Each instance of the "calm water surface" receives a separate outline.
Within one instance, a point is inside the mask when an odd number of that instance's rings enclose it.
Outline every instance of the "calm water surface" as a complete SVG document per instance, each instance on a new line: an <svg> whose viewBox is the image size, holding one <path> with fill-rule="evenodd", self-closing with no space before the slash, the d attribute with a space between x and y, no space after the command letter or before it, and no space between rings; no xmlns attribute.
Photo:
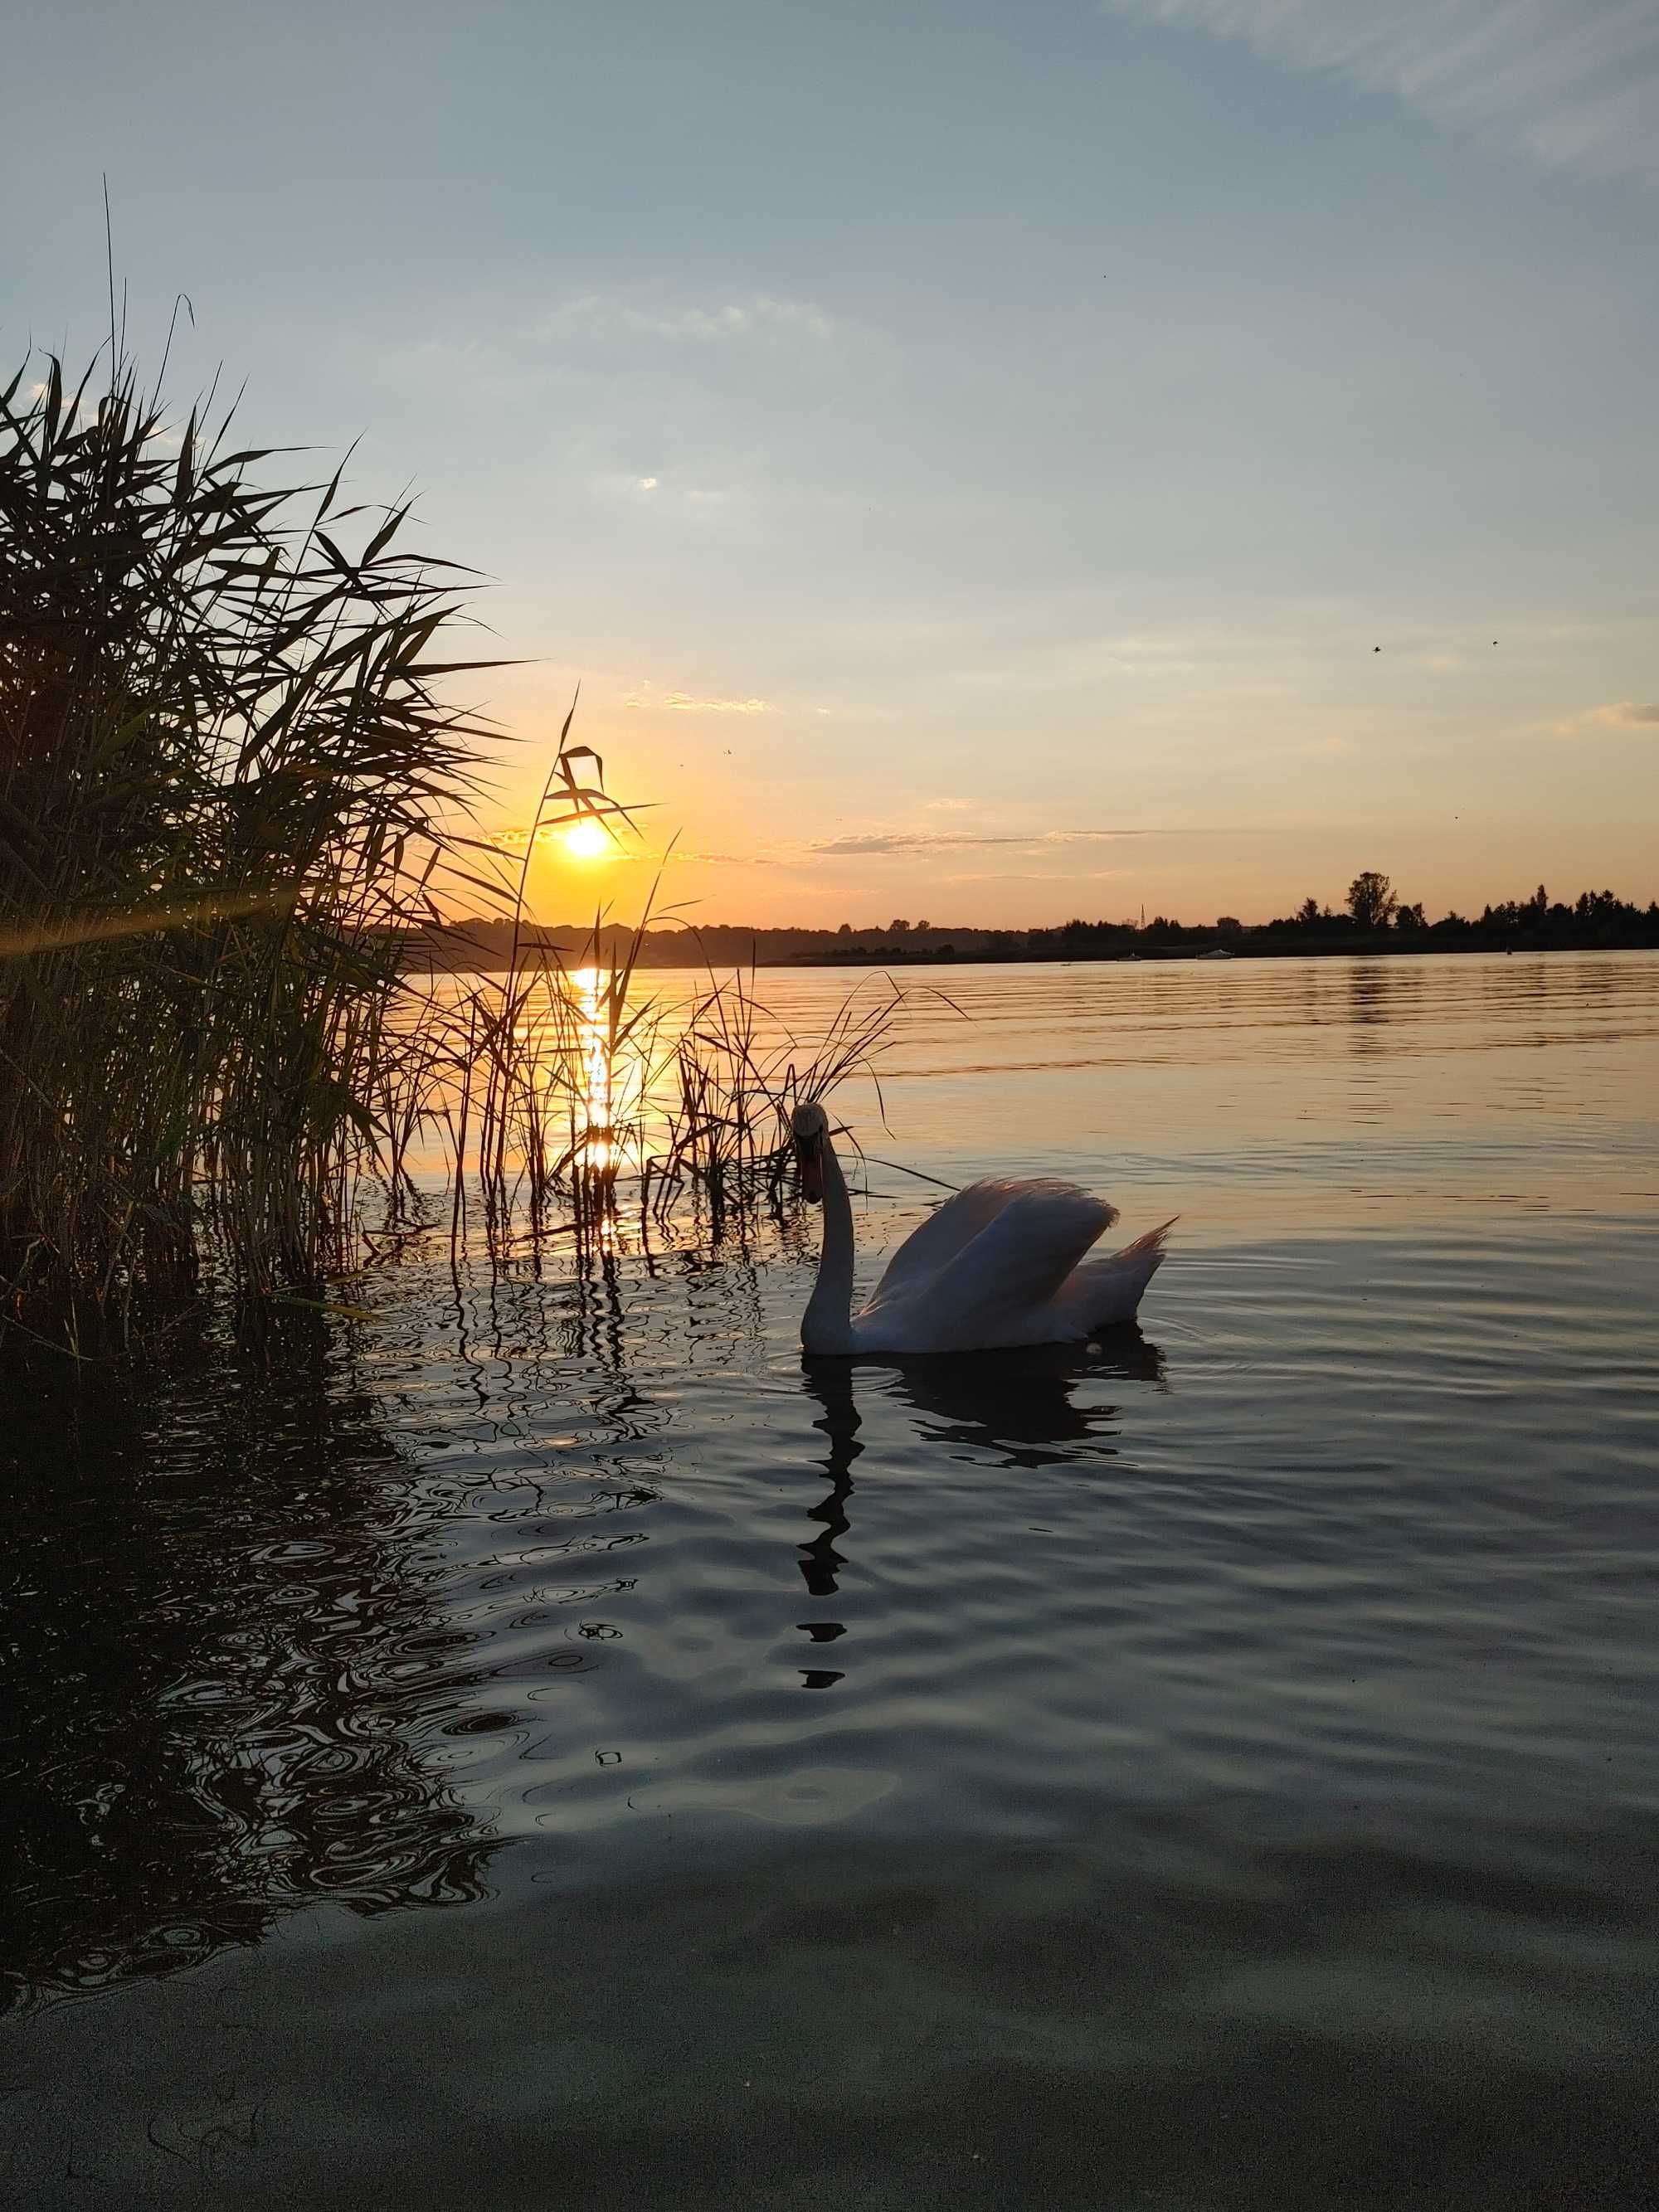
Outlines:
<svg viewBox="0 0 1659 2212"><path fill-rule="evenodd" d="M795 1340L815 1221L712 1250L683 1241L464 1291L414 1265L362 1282L372 1322L297 1321L273 1376L201 1331L147 1376L11 1387L0 1633L7 1685L0 2194L25 2206L1634 2206L1659 2165L1659 958L1627 956L961 969L909 1021L883 1089L842 1102L872 1152L953 1181L995 1167L1073 1173L1121 1204L1124 1233L1182 1216L1137 1333L1090 1354L803 1367ZM927 1188L872 1165L859 1228L867 1267L921 1215ZM777 975L766 995L800 1030L820 1024L847 977Z"/></svg>

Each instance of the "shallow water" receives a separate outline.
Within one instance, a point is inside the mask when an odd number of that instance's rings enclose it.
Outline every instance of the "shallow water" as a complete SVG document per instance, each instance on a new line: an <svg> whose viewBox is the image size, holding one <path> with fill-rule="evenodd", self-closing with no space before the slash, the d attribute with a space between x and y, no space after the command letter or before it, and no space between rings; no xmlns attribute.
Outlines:
<svg viewBox="0 0 1659 2212"><path fill-rule="evenodd" d="M0 2176L24 2205L625 2205L1603 2206L1644 2202L1659 2148L1652 2107L1659 1942L1659 957L1617 956L957 969L913 1015L883 1090L844 1102L870 1152L954 1181L985 1167L1060 1170L1115 1197L1125 1234L1182 1216L1136 1334L1084 1353L803 1368L793 1334L810 1279L810 1219L742 1248L618 1249L587 1270L470 1288L410 1267L368 1282L373 1323L295 1322L274 1376L204 1335L136 1382L11 1393L4 1441L14 1506L0 1589L8 1696ZM927 1188L873 1165L859 1231L870 1263L921 1213ZM780 1014L810 1030L846 976L764 977Z"/></svg>

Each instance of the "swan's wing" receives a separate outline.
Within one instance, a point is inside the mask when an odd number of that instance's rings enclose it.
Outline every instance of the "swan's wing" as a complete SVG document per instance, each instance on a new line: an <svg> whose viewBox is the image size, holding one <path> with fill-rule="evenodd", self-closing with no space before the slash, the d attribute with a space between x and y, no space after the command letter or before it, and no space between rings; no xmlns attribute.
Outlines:
<svg viewBox="0 0 1659 2212"><path fill-rule="evenodd" d="M996 1199L981 1226L939 1262L925 1281L907 1274L890 1291L886 1278L866 1311L871 1314L895 1294L925 1308L930 1331L944 1340L965 1340L962 1332L1012 1322L1050 1301L1098 1237L1118 1218L1115 1207L1079 1187L1048 1179L992 1186Z"/></svg>
<svg viewBox="0 0 1659 2212"><path fill-rule="evenodd" d="M988 1177L963 1189L937 1207L893 1253L870 1302L874 1305L899 1290L908 1290L935 1273L985 1228L1018 1193L1030 1186L1024 1181Z"/></svg>

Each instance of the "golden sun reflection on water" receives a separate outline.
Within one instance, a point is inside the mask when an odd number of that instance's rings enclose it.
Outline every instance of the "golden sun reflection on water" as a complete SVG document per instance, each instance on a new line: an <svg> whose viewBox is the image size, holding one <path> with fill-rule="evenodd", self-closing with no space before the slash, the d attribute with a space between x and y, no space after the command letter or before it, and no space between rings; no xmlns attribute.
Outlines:
<svg viewBox="0 0 1659 2212"><path fill-rule="evenodd" d="M578 1024L577 1056L586 1119L580 1156L589 1171L604 1173L621 1164L615 1129L614 1061L610 1042L605 994L599 969L594 967L571 970L568 980Z"/></svg>
<svg viewBox="0 0 1659 2212"><path fill-rule="evenodd" d="M878 1155L957 1184L988 1174L1064 1176L1109 1195L1132 1227L1179 1213L1178 1248L1291 1234L1326 1237L1377 1224L1439 1233L1482 1215L1541 1218L1612 1210L1651 1218L1659 1203L1647 1098L1659 1094L1659 957L1648 953L1327 958L955 966L945 997L919 976L876 1085L856 1074L837 1091L837 1114ZM697 1013L706 977L690 969L637 973L618 1006L607 968L581 967L526 1007L554 1151L577 1167L627 1178L659 1154L687 1110L675 1053L682 1036L716 1024ZM818 1049L850 990L885 988L876 972L778 968L761 977L751 1049L757 1063L781 1067ZM869 1179L873 1195L908 1211L931 1202L925 1188L883 1170ZM872 1249L899 1234L901 1216L878 1213L860 1237ZM412 1160L419 1173L441 1176L447 1158L438 1146ZM609 1041L638 1015L642 1025L610 1060ZM489 979L456 978L458 993Z"/></svg>

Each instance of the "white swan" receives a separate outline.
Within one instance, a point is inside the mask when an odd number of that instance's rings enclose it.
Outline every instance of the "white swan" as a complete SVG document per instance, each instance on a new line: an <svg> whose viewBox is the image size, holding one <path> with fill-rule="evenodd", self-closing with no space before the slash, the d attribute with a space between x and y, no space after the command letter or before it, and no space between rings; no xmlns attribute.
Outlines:
<svg viewBox="0 0 1659 2212"><path fill-rule="evenodd" d="M854 1234L850 1200L822 1106L806 1103L792 1115L792 1135L804 1194L823 1206L823 1242L817 1279L802 1322L802 1346L811 1354L965 1351L1084 1340L1100 1330L1133 1319L1146 1286L1163 1260L1166 1222L1111 1256L1086 1261L1085 1255L1118 1217L1115 1208L1078 1186L1048 1178L981 1180L937 1208L895 1253L868 1304L853 1315Z"/></svg>

